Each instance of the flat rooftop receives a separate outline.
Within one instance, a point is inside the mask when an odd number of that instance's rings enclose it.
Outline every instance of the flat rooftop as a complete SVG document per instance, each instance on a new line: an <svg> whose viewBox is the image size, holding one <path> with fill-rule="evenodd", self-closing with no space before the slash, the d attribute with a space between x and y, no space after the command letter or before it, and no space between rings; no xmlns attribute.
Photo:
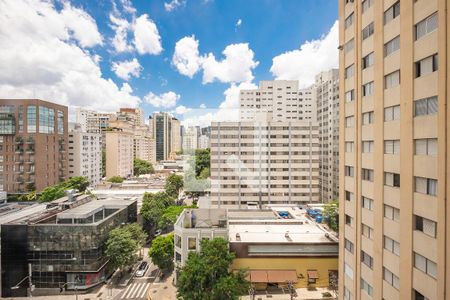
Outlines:
<svg viewBox="0 0 450 300"><path fill-rule="evenodd" d="M57 219L77 219L86 218L92 215L101 210L106 209L121 209L126 207L132 203L132 201L121 199L107 199L105 200L94 200L81 205L71 209L66 210L57 214Z"/></svg>

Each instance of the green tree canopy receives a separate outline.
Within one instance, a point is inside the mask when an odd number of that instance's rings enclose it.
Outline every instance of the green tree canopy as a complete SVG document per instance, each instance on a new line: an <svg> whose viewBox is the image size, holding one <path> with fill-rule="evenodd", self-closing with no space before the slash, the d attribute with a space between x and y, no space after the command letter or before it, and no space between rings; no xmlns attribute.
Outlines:
<svg viewBox="0 0 450 300"><path fill-rule="evenodd" d="M138 159L134 159L133 163L134 171L134 175L139 176L137 175L148 174L152 174L154 173L154 169L152 164L149 162L144 160Z"/></svg>
<svg viewBox="0 0 450 300"><path fill-rule="evenodd" d="M115 183L122 183L124 180L124 178L119 176L113 176L107 180L108 182Z"/></svg>
<svg viewBox="0 0 450 300"><path fill-rule="evenodd" d="M207 149L196 149L195 152L195 172L197 177L201 177L201 176L202 172L205 168L210 168L210 150L209 148ZM204 176L207 173L203 173ZM206 177L202 177L203 178L208 178Z"/></svg>
<svg viewBox="0 0 450 300"><path fill-rule="evenodd" d="M145 220L149 226L157 226L164 212L164 209L169 206L174 205L174 199L165 192L159 192L154 194L152 193L145 193L143 197L143 201L142 206L140 212L142 216Z"/></svg>
<svg viewBox="0 0 450 300"><path fill-rule="evenodd" d="M89 185L89 182L86 177L79 176L77 177L73 177L67 180L55 185L47 187L43 190L38 198L38 202L48 202L65 196L65 191L71 189L75 189L83 193Z"/></svg>
<svg viewBox="0 0 450 300"><path fill-rule="evenodd" d="M167 270L172 268L173 266L174 241L174 237L173 233L166 236L159 236L153 239L151 248L149 250L149 255L151 258L153 263L159 268L163 270Z"/></svg>
<svg viewBox="0 0 450 300"><path fill-rule="evenodd" d="M158 223L158 228L163 230L166 229L174 224L179 216L185 208L196 208L196 206L195 205L189 206L176 206L172 205L167 207L163 210L163 211Z"/></svg>
<svg viewBox="0 0 450 300"><path fill-rule="evenodd" d="M136 253L139 248L138 243L134 240L131 232L124 227L113 229L109 234L108 239L106 243L106 248L105 253L113 267L122 270L127 267L131 266L137 261L137 257Z"/></svg>
<svg viewBox="0 0 450 300"><path fill-rule="evenodd" d="M180 274L178 278L178 298L182 299L199 300L210 300L224 299L238 300L239 296L247 293L249 287L249 283L245 278L245 272L241 270L237 272L230 272L229 268L234 258L234 254L229 252L227 241L221 238L215 238L211 240L201 240L201 252L190 252L187 260L185 266L180 269Z"/></svg>
<svg viewBox="0 0 450 300"><path fill-rule="evenodd" d="M62 183L63 186L67 189L76 189L81 192L84 192L89 185L89 182L86 177L80 176L76 176L78 177L73 177Z"/></svg>
<svg viewBox="0 0 450 300"><path fill-rule="evenodd" d="M183 187L183 177L179 175L175 174L170 174L166 179L165 188L165 192L170 196L174 198L178 197L178 195L180 191Z"/></svg>
<svg viewBox="0 0 450 300"><path fill-rule="evenodd" d="M141 226L137 223L133 223L125 226L124 229L125 230L131 233L132 238L137 242L139 246L142 246L146 240L147 239L147 235L143 230Z"/></svg>
<svg viewBox="0 0 450 300"><path fill-rule="evenodd" d="M334 231L338 232L339 226L339 204L338 200L334 200L329 202L324 205L324 210L323 212L324 220L330 228Z"/></svg>

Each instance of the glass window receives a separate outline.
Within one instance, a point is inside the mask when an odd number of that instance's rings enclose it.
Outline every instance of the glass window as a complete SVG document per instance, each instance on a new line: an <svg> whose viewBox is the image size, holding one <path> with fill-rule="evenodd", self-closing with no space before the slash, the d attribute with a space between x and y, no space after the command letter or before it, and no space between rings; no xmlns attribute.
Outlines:
<svg viewBox="0 0 450 300"><path fill-rule="evenodd" d="M362 69L365 69L373 65L374 63L374 54L372 51L371 53L364 57L363 56L362 63Z"/></svg>
<svg viewBox="0 0 450 300"><path fill-rule="evenodd" d="M344 299L347 300L352 300L352 294L348 288L344 287Z"/></svg>
<svg viewBox="0 0 450 300"><path fill-rule="evenodd" d="M365 27L362 31L362 39L364 40L371 36L372 34L373 36L374 30L374 26L373 22L371 23Z"/></svg>
<svg viewBox="0 0 450 300"><path fill-rule="evenodd" d="M37 117L36 115L37 111L36 106L32 105L27 107L27 132L30 133L36 133L37 127Z"/></svg>
<svg viewBox="0 0 450 300"><path fill-rule="evenodd" d="M39 106L39 133L54 133L54 131L55 125L54 127L55 118L54 109L42 106Z"/></svg>
<svg viewBox="0 0 450 300"><path fill-rule="evenodd" d="M352 242L347 239L345 239L345 249L351 253L353 253L354 249L354 246Z"/></svg>
<svg viewBox="0 0 450 300"><path fill-rule="evenodd" d="M362 223L361 224L362 235L370 239L373 239L373 229L369 226Z"/></svg>
<svg viewBox="0 0 450 300"><path fill-rule="evenodd" d="M384 238L384 249L385 249L394 254L398 256L400 255L400 244L396 241L385 235Z"/></svg>
<svg viewBox="0 0 450 300"><path fill-rule="evenodd" d="M425 115L436 114L438 111L438 107L437 96L433 96L433 97L426 98L414 101L414 116L420 116Z"/></svg>
<svg viewBox="0 0 450 300"><path fill-rule="evenodd" d="M368 83L367 83L362 86L362 90L363 96L369 96L373 94L374 90L374 83L373 81Z"/></svg>
<svg viewBox="0 0 450 300"><path fill-rule="evenodd" d="M373 170L371 169L367 169L363 168L362 171L362 180L370 181L373 182L374 174L373 175Z"/></svg>
<svg viewBox="0 0 450 300"><path fill-rule="evenodd" d="M344 263L344 271L347 276L352 279L353 279L353 269L346 263Z"/></svg>
<svg viewBox="0 0 450 300"><path fill-rule="evenodd" d="M428 300L430 299L424 296L424 295L419 292L418 291L414 290L414 294L413 298L414 296L413 300Z"/></svg>
<svg viewBox="0 0 450 300"><path fill-rule="evenodd" d="M399 85L400 83L400 71L398 70L396 71L391 73L387 75L385 75L384 81L385 85L385 89L388 89Z"/></svg>
<svg viewBox="0 0 450 300"><path fill-rule="evenodd" d="M384 16L384 24L387 24L398 16L399 16L400 12L400 1L398 1L395 3L389 8L385 11Z"/></svg>
<svg viewBox="0 0 450 300"><path fill-rule="evenodd" d="M62 111L59 111L57 112L58 116L58 134L64 134L64 113Z"/></svg>
<svg viewBox="0 0 450 300"><path fill-rule="evenodd" d="M354 91L353 89L345 93L345 98L346 102L350 102L354 100Z"/></svg>
<svg viewBox="0 0 450 300"><path fill-rule="evenodd" d="M391 272L391 271L384 267L383 275L383 279L388 283L394 287L394 288L399 289L399 278Z"/></svg>
<svg viewBox="0 0 450 300"><path fill-rule="evenodd" d="M362 144L362 152L365 153L372 153L374 149L374 142L372 141L363 141Z"/></svg>
<svg viewBox="0 0 450 300"><path fill-rule="evenodd" d="M438 180L434 179L419 177L415 177L415 192L429 195L434 196L438 195L437 194L437 181Z"/></svg>
<svg viewBox="0 0 450 300"><path fill-rule="evenodd" d="M437 12L431 15L418 23L415 26L415 36L416 40L420 39L422 37L432 32L437 29L438 23L438 17Z"/></svg>
<svg viewBox="0 0 450 300"><path fill-rule="evenodd" d="M361 278L361 289L365 291L369 296L372 296L373 294L373 289L371 285L367 283L364 279Z"/></svg>
<svg viewBox="0 0 450 300"><path fill-rule="evenodd" d="M399 154L400 152L400 140L385 140L384 143L384 154Z"/></svg>
<svg viewBox="0 0 450 300"><path fill-rule="evenodd" d="M387 172L385 172L385 176L384 177L385 180L384 184L388 186L396 187L400 187L400 174L393 173Z"/></svg>
<svg viewBox="0 0 450 300"><path fill-rule="evenodd" d="M367 266L372 269L373 265L373 259L370 255L363 251L361 251L361 262L365 264Z"/></svg>
<svg viewBox="0 0 450 300"><path fill-rule="evenodd" d="M196 250L197 247L196 242L196 238L190 237L188 237L188 250Z"/></svg>
<svg viewBox="0 0 450 300"><path fill-rule="evenodd" d="M437 277L437 267L436 263L417 253L414 253L414 266L418 269L436 279Z"/></svg>
<svg viewBox="0 0 450 300"><path fill-rule="evenodd" d="M352 25L353 24L354 14L355 13L351 13L345 20L344 25L345 29L346 29Z"/></svg>
<svg viewBox="0 0 450 300"><path fill-rule="evenodd" d="M354 175L354 168L351 166L345 166L345 176L353 177Z"/></svg>
<svg viewBox="0 0 450 300"><path fill-rule="evenodd" d="M353 76L354 74L354 64L350 65L349 67L345 68L344 72L344 76L346 80L347 79Z"/></svg>
<svg viewBox="0 0 450 300"><path fill-rule="evenodd" d="M344 49L344 53L346 54L350 52L350 51L354 49L354 40L353 38L350 40L346 43L345 42Z"/></svg>
<svg viewBox="0 0 450 300"><path fill-rule="evenodd" d="M349 116L345 118L345 127L348 128L349 128L354 126L354 116Z"/></svg>
<svg viewBox="0 0 450 300"><path fill-rule="evenodd" d="M384 118L385 122L396 120L399 120L400 118L400 106L398 105L395 106L387 107L384 109Z"/></svg>
<svg viewBox="0 0 450 300"><path fill-rule="evenodd" d="M373 2L373 0L363 0L362 3L362 11L363 13L372 6Z"/></svg>
<svg viewBox="0 0 450 300"><path fill-rule="evenodd" d="M363 121L362 119L363 126L364 125L372 124L374 121L374 112L372 111L364 113L363 112L362 117Z"/></svg>
<svg viewBox="0 0 450 300"><path fill-rule="evenodd" d="M400 49L400 36L398 36L387 42L384 46L384 55L385 57Z"/></svg>
<svg viewBox="0 0 450 300"><path fill-rule="evenodd" d="M415 63L416 78L419 77L429 74L438 70L438 56L439 55L435 54L431 56L430 56L419 61Z"/></svg>
<svg viewBox="0 0 450 300"><path fill-rule="evenodd" d="M374 202L373 199L372 199L362 196L362 207L364 208L372 211L373 209Z"/></svg>
<svg viewBox="0 0 450 300"><path fill-rule="evenodd" d="M353 193L349 191L345 191L345 200L348 201L353 201L354 195Z"/></svg>
<svg viewBox="0 0 450 300"><path fill-rule="evenodd" d="M420 216L416 215L415 218L415 230L421 231L426 234L436 239L436 235L437 223L431 220L424 218Z"/></svg>
<svg viewBox="0 0 450 300"><path fill-rule="evenodd" d="M345 142L345 151L350 153L353 152L353 146L354 142Z"/></svg>
<svg viewBox="0 0 450 300"><path fill-rule="evenodd" d="M433 138L431 139L417 139L414 141L415 147L415 155L437 155L437 139Z"/></svg>

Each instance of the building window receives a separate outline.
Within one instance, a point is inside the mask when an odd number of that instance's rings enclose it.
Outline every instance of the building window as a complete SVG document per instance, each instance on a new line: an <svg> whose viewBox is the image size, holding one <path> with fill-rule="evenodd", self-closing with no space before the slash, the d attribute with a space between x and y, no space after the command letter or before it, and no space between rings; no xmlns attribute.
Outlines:
<svg viewBox="0 0 450 300"><path fill-rule="evenodd" d="M58 134L64 134L64 113L61 111L57 111L58 130Z"/></svg>
<svg viewBox="0 0 450 300"><path fill-rule="evenodd" d="M400 140L385 140L384 143L384 154L399 154L400 152Z"/></svg>
<svg viewBox="0 0 450 300"><path fill-rule="evenodd" d="M362 58L362 69L365 69L373 65L374 63L374 53L372 52L366 56Z"/></svg>
<svg viewBox="0 0 450 300"><path fill-rule="evenodd" d="M367 83L362 86L362 92L363 96L369 96L373 94L374 90L374 83L373 81L368 83Z"/></svg>
<svg viewBox="0 0 450 300"><path fill-rule="evenodd" d="M353 254L354 250L354 246L352 242L347 239L345 239L345 249L349 252Z"/></svg>
<svg viewBox="0 0 450 300"><path fill-rule="evenodd" d="M363 13L369 9L372 5L373 4L373 0L363 0L362 3L362 11Z"/></svg>
<svg viewBox="0 0 450 300"><path fill-rule="evenodd" d="M345 127L348 128L349 128L354 126L354 116L349 116L345 118Z"/></svg>
<svg viewBox="0 0 450 300"><path fill-rule="evenodd" d="M27 132L30 133L36 133L37 127L37 118L36 114L37 114L36 106L32 105L34 106L28 106L27 109Z"/></svg>
<svg viewBox="0 0 450 300"><path fill-rule="evenodd" d="M384 238L384 249L385 249L394 254L398 256L400 255L400 244L396 241L392 239L385 235Z"/></svg>
<svg viewBox="0 0 450 300"><path fill-rule="evenodd" d="M418 291L414 290L414 296L413 300L428 300L430 299L426 297L420 293Z"/></svg>
<svg viewBox="0 0 450 300"><path fill-rule="evenodd" d="M416 78L419 77L429 74L438 70L438 56L439 55L435 54L431 56L430 56L419 61L415 63L415 72Z"/></svg>
<svg viewBox="0 0 450 300"><path fill-rule="evenodd" d="M55 118L54 109L48 108L49 107L40 106L39 109L39 133L45 133L47 134L54 133L55 125Z"/></svg>
<svg viewBox="0 0 450 300"><path fill-rule="evenodd" d="M353 89L345 93L345 100L346 102L350 102L354 100L354 91Z"/></svg>
<svg viewBox="0 0 450 300"><path fill-rule="evenodd" d="M354 74L354 64L351 65L346 68L345 67L344 74L344 78L347 79L353 76Z"/></svg>
<svg viewBox="0 0 450 300"><path fill-rule="evenodd" d="M399 288L399 278L395 275L389 270L387 268L383 267L383 279L388 283L398 290Z"/></svg>
<svg viewBox="0 0 450 300"><path fill-rule="evenodd" d="M365 280L361 278L361 289L365 291L369 296L373 296L373 290L372 286L368 284Z"/></svg>
<svg viewBox="0 0 450 300"><path fill-rule="evenodd" d="M354 177L354 167L350 166L345 166L345 176Z"/></svg>
<svg viewBox="0 0 450 300"><path fill-rule="evenodd" d="M361 222L361 227L362 235L366 237L366 238L373 239L374 233L373 234L373 229L369 226L362 223Z"/></svg>
<svg viewBox="0 0 450 300"><path fill-rule="evenodd" d="M437 12L431 15L418 23L415 26L415 36L416 40L420 39L422 37L432 32L437 29L438 23L438 17Z"/></svg>
<svg viewBox="0 0 450 300"><path fill-rule="evenodd" d="M363 125L373 124L374 120L374 112L372 111L364 113L362 115L362 121Z"/></svg>
<svg viewBox="0 0 450 300"><path fill-rule="evenodd" d="M188 237L188 250L196 250L197 247L196 242L196 238L190 237Z"/></svg>
<svg viewBox="0 0 450 300"><path fill-rule="evenodd" d="M178 235L174 235L174 243L176 247L181 248L181 237Z"/></svg>
<svg viewBox="0 0 450 300"><path fill-rule="evenodd" d="M349 278L353 279L353 269L346 263L344 263L344 272Z"/></svg>
<svg viewBox="0 0 450 300"><path fill-rule="evenodd" d="M399 120L400 118L400 105L395 105L397 106L393 106L384 108L384 121L386 122L390 121Z"/></svg>
<svg viewBox="0 0 450 300"><path fill-rule="evenodd" d="M384 217L391 220L398 222L400 222L400 211L399 209L385 204L384 207Z"/></svg>
<svg viewBox="0 0 450 300"><path fill-rule="evenodd" d="M437 180L435 179L426 178L422 177L417 177L416 175L415 180L415 192L428 195L435 196L437 195Z"/></svg>
<svg viewBox="0 0 450 300"><path fill-rule="evenodd" d="M384 184L387 186L396 187L400 187L400 174L385 172L384 175Z"/></svg>
<svg viewBox="0 0 450 300"><path fill-rule="evenodd" d="M353 24L354 14L355 13L351 13L345 20L344 25L345 29L346 29L352 25Z"/></svg>
<svg viewBox="0 0 450 300"><path fill-rule="evenodd" d="M384 79L385 89L393 88L394 87L399 85L400 83L400 71L398 70L389 74L385 75Z"/></svg>
<svg viewBox="0 0 450 300"><path fill-rule="evenodd" d="M350 51L354 49L354 40L352 37L352 39L348 41L348 42L344 44L344 53L346 54L350 52Z"/></svg>
<svg viewBox="0 0 450 300"><path fill-rule="evenodd" d="M345 217L345 224L351 226L351 227L353 226L352 222L353 224L352 219L354 219L350 216L346 214Z"/></svg>
<svg viewBox="0 0 450 300"><path fill-rule="evenodd" d="M373 170L371 169L367 169L363 168L362 171L362 180L370 181L373 182L374 176Z"/></svg>
<svg viewBox="0 0 450 300"><path fill-rule="evenodd" d="M365 27L362 31L362 39L364 40L371 36L372 34L373 36L374 30L374 26L373 22L371 23Z"/></svg>
<svg viewBox="0 0 450 300"><path fill-rule="evenodd" d="M372 199L362 196L362 208L368 209L368 210L372 211L373 209L374 202L373 199Z"/></svg>
<svg viewBox="0 0 450 300"><path fill-rule="evenodd" d="M344 300L352 300L352 294L348 288L344 287Z"/></svg>
<svg viewBox="0 0 450 300"><path fill-rule="evenodd" d="M345 152L351 153L352 151L353 153L353 148L354 142L345 142Z"/></svg>
<svg viewBox="0 0 450 300"><path fill-rule="evenodd" d="M433 138L429 138L431 139L415 139L414 141L415 151L415 155L437 155L437 139Z"/></svg>
<svg viewBox="0 0 450 300"><path fill-rule="evenodd" d="M400 36L398 36L389 41L384 45L384 56L386 57L393 53L394 52L400 49Z"/></svg>
<svg viewBox="0 0 450 300"><path fill-rule="evenodd" d="M345 191L345 200L348 201L353 201L354 197L354 194L353 193L349 191Z"/></svg>
<svg viewBox="0 0 450 300"><path fill-rule="evenodd" d="M387 24L398 16L399 16L400 12L400 1L398 1L395 3L389 8L384 12L384 24Z"/></svg>
<svg viewBox="0 0 450 300"><path fill-rule="evenodd" d="M372 153L374 149L374 141L363 141L362 144L362 152L365 153Z"/></svg>
<svg viewBox="0 0 450 300"><path fill-rule="evenodd" d="M177 263L181 263L181 254L177 252L175 252L175 260Z"/></svg>
<svg viewBox="0 0 450 300"><path fill-rule="evenodd" d="M437 96L433 96L433 97L426 98L414 101L414 116L418 116L436 114L438 111L438 101Z"/></svg>
<svg viewBox="0 0 450 300"><path fill-rule="evenodd" d="M414 253L414 264L415 268L416 268L436 279L437 279L437 267L436 263L417 253Z"/></svg>
<svg viewBox="0 0 450 300"><path fill-rule="evenodd" d="M420 231L427 235L436 239L437 223L433 221L423 217L415 215L415 230Z"/></svg>

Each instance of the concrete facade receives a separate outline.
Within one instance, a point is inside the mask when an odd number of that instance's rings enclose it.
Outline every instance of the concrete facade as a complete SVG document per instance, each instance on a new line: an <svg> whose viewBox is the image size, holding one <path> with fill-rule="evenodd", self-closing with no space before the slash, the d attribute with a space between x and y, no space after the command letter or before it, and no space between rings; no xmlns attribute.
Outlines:
<svg viewBox="0 0 450 300"><path fill-rule="evenodd" d="M450 299L450 270L449 266L450 232L448 217L450 213L448 202L450 191L448 181L450 162L448 154L450 137L448 127L450 110L448 103L450 80L448 75L450 28L448 13L448 1L438 0L397 1L393 0L377 1L339 1L340 35L340 209L340 299Z"/></svg>

